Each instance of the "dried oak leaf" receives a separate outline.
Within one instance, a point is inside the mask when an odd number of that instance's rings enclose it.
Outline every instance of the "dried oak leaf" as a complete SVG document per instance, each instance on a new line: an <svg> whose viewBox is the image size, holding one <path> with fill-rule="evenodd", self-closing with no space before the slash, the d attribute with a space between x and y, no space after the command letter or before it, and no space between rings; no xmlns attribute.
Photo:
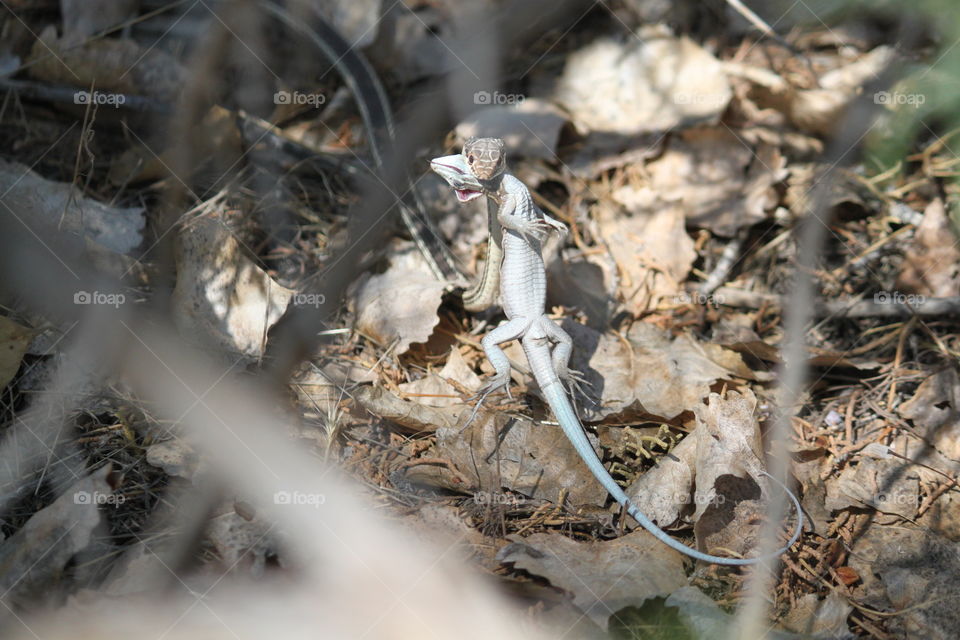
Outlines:
<svg viewBox="0 0 960 640"><path fill-rule="evenodd" d="M580 131L633 135L645 132L666 130L682 124L716 120L725 108L733 93L720 62L711 54L688 38L677 38L660 27L646 27L637 32L638 40L624 43L604 37L569 56L554 95L555 99L571 113L572 119Z"/></svg>
<svg viewBox="0 0 960 640"><path fill-rule="evenodd" d="M949 367L925 379L916 390L913 396L897 409L901 417L913 421L917 434L946 457L955 461L960 461L960 378L955 368Z"/></svg>
<svg viewBox="0 0 960 640"><path fill-rule="evenodd" d="M582 417L589 421L598 421L613 415L623 418L656 416L669 419L695 407L710 392L710 386L719 380L737 378L764 380L769 378L769 373L752 371L737 353L719 346L698 341L686 333L672 339L668 333L648 323L634 323L624 337L601 333L572 321L565 321L562 326L574 340L572 366L583 373L592 386L588 392L594 401L584 403Z"/></svg>
<svg viewBox="0 0 960 640"><path fill-rule="evenodd" d="M889 630L896 637L922 637L931 640L946 640L956 637L956 629L960 627L960 609L956 605L956 595L960 589L960 545L917 527L888 525L882 526L873 525L867 528L863 535L855 537L849 563L863 580L863 584L853 592L857 601L873 608L893 609L900 612L889 619Z"/></svg>
<svg viewBox="0 0 960 640"><path fill-rule="evenodd" d="M630 216L618 215L601 205L596 209L602 234L612 253L620 272L620 294L628 310L636 316L655 308L660 300L666 298L673 299L682 291L682 286L697 256L692 240L686 232L683 211L679 206L666 206L648 209ZM628 196L621 190L621 201L628 201Z"/></svg>
<svg viewBox="0 0 960 640"><path fill-rule="evenodd" d="M146 49L131 39L102 38L86 41L77 47L70 36L58 40L54 27L44 30L37 39L27 60L31 77L46 82L76 86L88 90L92 84L95 90L154 97L159 100L174 102L182 91L188 74L176 58L159 47L152 46Z"/></svg>
<svg viewBox="0 0 960 640"><path fill-rule="evenodd" d="M99 506L101 497L112 495L112 490L106 479L111 467L107 465L73 484L49 506L35 513L18 532L0 544L0 585L6 597L13 601L19 596L38 595L41 590L49 590L52 581L63 579L64 568L71 559L90 544L94 531L101 521Z"/></svg>
<svg viewBox="0 0 960 640"><path fill-rule="evenodd" d="M73 184L57 182L45 179L24 165L0 159L0 191L3 195L0 206L5 215L10 213L32 227L37 223L47 228L42 231L53 233L61 231L82 236L99 246L122 255L141 245L145 222L144 207L124 208L112 207L82 195Z"/></svg>
<svg viewBox="0 0 960 640"><path fill-rule="evenodd" d="M637 531L613 540L581 543L555 532L539 533L516 540L498 553L498 558L501 562L548 580L553 586L572 594L574 604L604 629L610 616L626 606L641 606L648 598L665 596L687 584L682 555L668 548L646 531Z"/></svg>
<svg viewBox="0 0 960 640"><path fill-rule="evenodd" d="M799 598L794 606L785 617L782 623L784 627L791 631L823 638L840 638L849 636L849 629L847 625L847 619L853 609L846 599L834 593L828 594L825 598L821 599L815 594L810 593Z"/></svg>
<svg viewBox="0 0 960 640"><path fill-rule="evenodd" d="M400 390L404 393L406 398L418 403L435 407L444 407L463 404L461 392L449 381L453 381L470 391L475 391L480 387L481 381L465 361L459 350L455 348L451 352L445 365L438 373L429 373L425 376L415 381L398 385Z"/></svg>
<svg viewBox="0 0 960 640"><path fill-rule="evenodd" d="M28 348L35 332L28 328L20 325L7 317L0 316L0 391L13 379L19 369L22 359Z"/></svg>
<svg viewBox="0 0 960 640"><path fill-rule="evenodd" d="M183 336L250 360L254 360L263 355L268 330L283 314L294 292L276 283L242 251L240 243L221 220L205 216L193 219L179 230L175 245L177 280L172 298L174 322Z"/></svg>
<svg viewBox="0 0 960 640"><path fill-rule="evenodd" d="M944 203L939 197L929 203L924 212L923 218L907 251L897 282L898 289L926 296L947 297L960 295L960 251L957 247L957 238L950 221L946 214Z"/></svg>
<svg viewBox="0 0 960 640"><path fill-rule="evenodd" d="M364 278L355 287L356 329L385 346L397 341L393 352L396 356L405 353L412 343L426 343L439 321L438 311L442 298L444 284L433 275L411 243L403 243L393 256L389 267L385 272Z"/></svg>
<svg viewBox="0 0 960 640"><path fill-rule="evenodd" d="M755 152L729 130L717 128L699 128L683 132L672 140L664 154L646 165L648 179L642 183L634 197L634 206L653 207L657 200L680 203L687 224L708 229L720 236L731 237L741 228L750 226L765 219L778 203L779 195L774 186L787 179L786 160L775 146L760 143Z"/></svg>

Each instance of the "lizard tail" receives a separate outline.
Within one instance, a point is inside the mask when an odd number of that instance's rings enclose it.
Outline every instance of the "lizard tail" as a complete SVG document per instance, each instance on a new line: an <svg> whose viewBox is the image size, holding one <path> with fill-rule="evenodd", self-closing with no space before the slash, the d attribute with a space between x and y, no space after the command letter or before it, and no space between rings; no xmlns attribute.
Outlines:
<svg viewBox="0 0 960 640"><path fill-rule="evenodd" d="M797 515L796 528L787 544L769 555L743 559L718 556L704 553L675 540L648 518L635 506L630 502L626 494L607 472L586 436L562 385L556 380L552 380L541 389L564 432L594 476L616 501L645 529L661 541L679 552L702 561L725 565L749 565L775 558L788 550L800 536L803 524L803 518L800 505L795 495L777 479L766 474L789 495Z"/></svg>

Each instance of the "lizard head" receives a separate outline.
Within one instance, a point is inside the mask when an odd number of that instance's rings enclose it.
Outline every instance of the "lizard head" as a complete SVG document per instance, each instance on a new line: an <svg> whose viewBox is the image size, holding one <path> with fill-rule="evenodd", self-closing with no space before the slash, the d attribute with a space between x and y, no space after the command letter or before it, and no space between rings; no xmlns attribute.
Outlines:
<svg viewBox="0 0 960 640"><path fill-rule="evenodd" d="M470 170L466 157L461 154L457 154L431 159L430 168L442 178L455 190L459 202L466 202L482 196L484 192L484 187L477 178Z"/></svg>
<svg viewBox="0 0 960 640"><path fill-rule="evenodd" d="M505 171L505 162L504 141L499 138L474 138L467 139L462 150L462 154L474 176L483 181L491 180Z"/></svg>

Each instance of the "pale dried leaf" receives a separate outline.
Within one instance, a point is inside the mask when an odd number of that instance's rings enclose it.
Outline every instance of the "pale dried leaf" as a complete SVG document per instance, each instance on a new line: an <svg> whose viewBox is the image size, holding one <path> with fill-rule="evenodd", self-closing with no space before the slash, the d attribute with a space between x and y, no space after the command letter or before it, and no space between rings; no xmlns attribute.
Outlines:
<svg viewBox="0 0 960 640"><path fill-rule="evenodd" d="M199 217L179 230L175 253L178 280L172 297L174 322L185 338L214 346L235 355L252 360L262 357L268 330L284 313L294 292L276 283L242 251L240 243L218 218Z"/></svg>
<svg viewBox="0 0 960 640"><path fill-rule="evenodd" d="M875 79L890 63L894 57L894 49L888 46L881 46L865 54L859 59L851 63L825 73L819 80L819 88L794 91L789 96L787 115L799 128L818 134L830 134L841 120L843 111L856 96L863 85Z"/></svg>
<svg viewBox="0 0 960 640"><path fill-rule="evenodd" d="M648 598L664 596L687 584L682 555L666 547L646 531L637 531L613 540L581 543L555 532L534 534L518 540L502 549L498 555L500 561L549 580L551 584L572 594L574 604L605 629L609 616L627 606L641 606Z"/></svg>
<svg viewBox="0 0 960 640"><path fill-rule="evenodd" d="M635 40L621 43L608 38L602 38L569 56L554 97L571 113L574 122L581 132L597 132L627 135L664 130L693 122L716 120L724 110L732 95L729 83L718 60L694 42L686 38L675 38L660 27L641 28Z"/></svg>
<svg viewBox="0 0 960 640"><path fill-rule="evenodd" d="M885 514L894 514L912 519L916 514L920 499L920 486L916 468L902 460L896 458L885 460L861 457L856 465L847 465L836 480L827 483L827 508L833 511L849 508L858 508L871 507Z"/></svg>
<svg viewBox="0 0 960 640"><path fill-rule="evenodd" d="M207 534L209 539L227 571L241 570L249 573L256 578L263 574L267 556L276 554L273 541L269 535L273 526L259 518L248 520L242 517L233 510L211 520Z"/></svg>
<svg viewBox="0 0 960 640"><path fill-rule="evenodd" d="M764 220L777 204L779 197L773 186L787 178L786 162L776 147L762 144L754 151L727 129L697 129L685 132L673 139L664 154L647 165L648 178L642 182L628 208L653 207L658 200L681 203L688 224L707 228L721 236L731 237L741 228ZM614 198L624 201L615 193Z"/></svg>
<svg viewBox="0 0 960 640"><path fill-rule="evenodd" d="M834 592L830 592L825 598L821 599L816 594L810 593L799 598L796 604L785 617L782 623L784 627L791 631L806 634L811 634L819 638L843 638L849 635L847 619L853 609L846 599Z"/></svg>
<svg viewBox="0 0 960 640"><path fill-rule="evenodd" d="M167 475L185 478L192 481L199 471L205 467L199 454L186 442L180 437L153 444L147 447L146 459L149 464L162 469Z"/></svg>
<svg viewBox="0 0 960 640"><path fill-rule="evenodd" d="M931 640L946 640L954 637L960 624L960 609L956 605L956 595L960 589L960 545L915 527L887 525L869 527L861 537L856 538L849 562L865 583L857 591L858 601L874 608L887 608L901 612L896 616L891 617L889 630L897 637L922 637Z"/></svg>
<svg viewBox="0 0 960 640"><path fill-rule="evenodd" d="M402 250L394 252L388 269L383 273L370 276L357 284L354 295L356 329L384 346L396 343L392 353L398 355L405 353L412 343L426 342L439 322L437 311L442 300L444 284L431 273L420 255L409 243L405 243Z"/></svg>
<svg viewBox="0 0 960 640"><path fill-rule="evenodd" d="M925 379L916 390L913 396L898 408L898 412L903 418L913 421L916 433L946 457L955 460L960 460L960 377L955 369L951 367L943 370Z"/></svg>
<svg viewBox="0 0 960 640"><path fill-rule="evenodd" d="M60 0L60 6L63 25L64 41L78 43L87 37L95 34L122 23L136 16L138 11L139 0Z"/></svg>
<svg viewBox="0 0 960 640"><path fill-rule="evenodd" d="M574 340L572 366L583 373L593 386L588 393L597 403L585 403L582 414L587 421L596 421L612 415L624 417L655 416L670 419L698 405L716 381L737 377L756 378L756 374L749 369L738 354L718 346L699 342L686 333L672 339L668 333L648 323L639 322L632 325L625 339L609 334L604 334L568 320L562 326Z"/></svg>
<svg viewBox="0 0 960 640"><path fill-rule="evenodd" d="M34 172L25 165L0 159L0 193L4 193L0 206L7 213L15 216L28 226L38 223L48 228L46 232L61 230L69 233L83 236L102 247L118 253L127 253L141 244L145 219L143 207L124 208L112 207L82 195L74 185L47 180Z"/></svg>
<svg viewBox="0 0 960 640"><path fill-rule="evenodd" d="M692 503L693 479L697 448L697 437L687 437L657 461L656 466L639 476L625 491L630 500L643 514L662 527L667 527L679 521L681 515L688 512Z"/></svg>
<svg viewBox="0 0 960 640"><path fill-rule="evenodd" d="M897 282L898 289L924 296L947 297L960 295L960 251L957 247L958 241L951 222L947 216L943 200L936 198L929 203L908 249Z"/></svg>
<svg viewBox="0 0 960 640"><path fill-rule="evenodd" d="M443 369L438 373L430 373L415 381L398 385L401 391L415 402L434 407L444 407L464 404L460 393L449 381L454 381L471 391L477 390L481 384L481 380L467 364L458 350L453 348Z"/></svg>
<svg viewBox="0 0 960 640"><path fill-rule="evenodd" d="M22 359L28 348L34 335L34 331L15 322L4 316L0 316L0 391L13 379L19 369Z"/></svg>
<svg viewBox="0 0 960 640"><path fill-rule="evenodd" d="M467 429L463 429L473 407L464 407L455 426L436 429L436 444L426 455L431 458L439 458L449 461L455 472L444 465L422 465L410 468L407 478L465 492L481 491L494 495L505 489L536 499L556 501L563 490L568 491L567 500L572 505L605 505L608 494L593 478L588 468L557 427L540 424L526 418L481 410Z"/></svg>
<svg viewBox="0 0 960 640"><path fill-rule="evenodd" d="M73 41L73 35L59 40L53 27L43 30L37 39L27 59L29 74L35 79L52 83L79 87L87 91L93 84L95 91L112 92L151 97L165 101L176 101L182 90L188 74L176 58L159 47L144 48L131 39L102 38L86 41L78 47Z"/></svg>
<svg viewBox="0 0 960 640"><path fill-rule="evenodd" d="M50 588L49 581L58 578L71 558L88 546L95 529L101 522L99 506L105 496L112 496L113 492L106 479L111 468L107 465L74 483L49 506L37 512L11 537L0 543L0 585L6 598L15 599L17 594Z"/></svg>
<svg viewBox="0 0 960 640"><path fill-rule="evenodd" d="M679 206L664 206L649 209L631 216L614 215L601 213L601 230L620 271L620 292L626 307L633 314L638 315L655 308L660 300L665 298L674 299L680 291L693 263L697 257L692 240L686 232L683 211ZM621 191L620 197L627 198L626 194Z"/></svg>

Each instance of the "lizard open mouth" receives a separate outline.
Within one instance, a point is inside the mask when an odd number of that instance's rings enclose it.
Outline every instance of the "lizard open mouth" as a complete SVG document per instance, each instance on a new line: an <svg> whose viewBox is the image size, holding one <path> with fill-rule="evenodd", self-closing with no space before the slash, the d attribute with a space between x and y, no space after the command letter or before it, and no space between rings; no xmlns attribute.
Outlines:
<svg viewBox="0 0 960 640"><path fill-rule="evenodd" d="M456 194L457 198L460 202L467 202L476 198L482 195L482 192L480 191L468 189L455 189Z"/></svg>

